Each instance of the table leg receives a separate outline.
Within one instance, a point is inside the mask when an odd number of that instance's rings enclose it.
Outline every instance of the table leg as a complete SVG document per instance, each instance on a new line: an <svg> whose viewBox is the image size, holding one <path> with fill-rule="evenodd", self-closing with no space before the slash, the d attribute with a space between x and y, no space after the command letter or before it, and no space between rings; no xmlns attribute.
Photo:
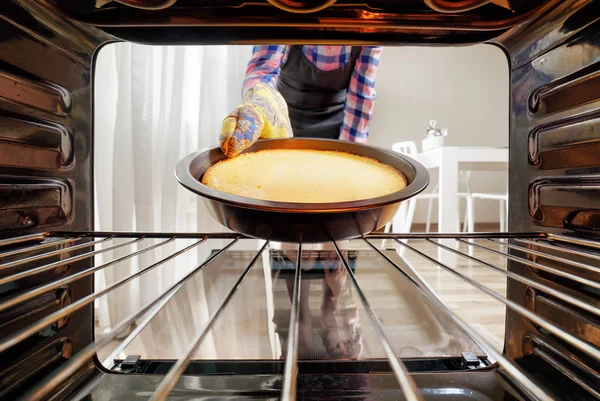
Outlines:
<svg viewBox="0 0 600 401"><path fill-rule="evenodd" d="M457 197L458 191L458 159L456 149L449 147L447 148L442 148L439 172L439 196L438 219L438 231L446 233L455 233L459 231L458 226L458 201Z"/></svg>
<svg viewBox="0 0 600 401"><path fill-rule="evenodd" d="M443 233L455 233L459 232L458 223L459 223L458 210L458 155L456 149L452 147L442 147L440 152L439 179L439 195L438 218L438 232ZM456 259L456 255L449 252L440 250L438 256L445 263L453 263ZM445 245L452 247L456 246L456 241L452 240L442 240L441 242Z"/></svg>

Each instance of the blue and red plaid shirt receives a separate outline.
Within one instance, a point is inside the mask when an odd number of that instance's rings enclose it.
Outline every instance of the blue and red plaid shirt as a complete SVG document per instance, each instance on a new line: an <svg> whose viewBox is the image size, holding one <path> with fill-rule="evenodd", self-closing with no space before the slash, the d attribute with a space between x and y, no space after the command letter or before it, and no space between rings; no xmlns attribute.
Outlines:
<svg viewBox="0 0 600 401"><path fill-rule="evenodd" d="M376 95L375 90L375 79L382 47L374 46L364 46L361 51L355 65L347 92L344 108L344 117L340 132L340 139L362 143L367 142L369 124L372 114ZM281 68L287 60L289 46L254 46L253 54L248 66L243 86L243 94L260 82L275 88L278 76ZM352 46L302 46L302 51L309 61L318 68L324 71L334 70L348 63L351 57Z"/></svg>

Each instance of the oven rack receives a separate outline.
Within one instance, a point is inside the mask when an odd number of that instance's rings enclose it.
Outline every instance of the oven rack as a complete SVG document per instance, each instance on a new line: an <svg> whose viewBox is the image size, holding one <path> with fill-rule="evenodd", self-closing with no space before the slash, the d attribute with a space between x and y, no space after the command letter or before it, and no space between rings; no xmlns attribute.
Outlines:
<svg viewBox="0 0 600 401"><path fill-rule="evenodd" d="M47 326L66 318L77 310L90 305L98 298L184 253L201 246L209 239L229 240L228 244L212 254L196 268L136 312L113 326L111 330L68 359L63 365L39 382L23 396L23 400L44 400L91 360L99 349L115 340L121 332L141 317L150 313L150 320L183 285L186 281L245 237L234 233L82 232L55 231L38 233L0 240L0 285L9 284L80 261L88 261L91 267L0 300L0 314L16 306L114 265L170 243L192 242L150 265L49 314L29 325L0 339L0 354L17 345ZM547 233L403 234L381 234L375 233L352 241L361 242L392 266L407 279L428 299L468 334L524 395L534 400L554 400L553 396L526 373L513 361L509 360L491 346L486 334L473 328L450 310L416 270L409 265L402 267L382 251L386 242L415 255L462 280L505 305L507 309L520 315L595 362L600 362L600 348L568 332L522 305L499 294L448 265L434 255L419 250L415 243L426 243L504 275L510 279L547 294L575 308L600 318L600 308L584 299L524 275L496 266L459 249L456 244L486 252L600 291L600 282L589 279L586 275L600 273L600 267L578 261L577 257L600 260L600 242L573 236ZM184 373L193 355L269 243L265 242L231 288L210 320L164 377L151 397L152 401L165 400ZM391 367L406 400L424 400L419 390L401 359L395 356L376 315L337 243L333 242L333 247L346 270L380 340ZM298 318L302 257L296 263L288 340L281 394L281 400L295 400L298 375ZM93 265L94 256L148 239L161 241L99 265ZM595 397L599 396L597 390L563 365L569 377ZM27 269L17 269L30 263L37 263L53 256L60 256L60 260ZM556 268L546 261L562 263L573 268L577 273ZM542 351L536 350L539 357L549 359L554 366L562 366ZM562 356L577 366L581 361L565 352ZM297 250L301 255L303 244L297 244ZM99 249L93 247L99 244L109 245ZM16 269L16 273L2 274ZM135 330L139 333L144 324Z"/></svg>

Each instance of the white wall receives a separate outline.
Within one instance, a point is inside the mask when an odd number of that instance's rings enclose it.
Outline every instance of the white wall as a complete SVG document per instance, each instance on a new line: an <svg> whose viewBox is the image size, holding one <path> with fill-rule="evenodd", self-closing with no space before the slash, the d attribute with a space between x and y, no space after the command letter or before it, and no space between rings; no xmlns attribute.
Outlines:
<svg viewBox="0 0 600 401"><path fill-rule="evenodd" d="M446 127L450 130L445 144L452 146L508 146L508 136L509 76L507 59L501 50L491 45L478 45L469 47L449 48L411 47L387 47L383 50L376 82L377 98L370 130L369 145L388 147L399 141L415 141L419 149L429 120L436 119L439 128ZM473 172L472 185L474 191L504 192L506 185L506 172ZM479 202L476 208L476 222L498 222L497 203ZM426 201L420 201L417 207L415 222L425 222ZM432 171L432 188L437 179L437 173ZM433 212L435 220L438 212Z"/></svg>

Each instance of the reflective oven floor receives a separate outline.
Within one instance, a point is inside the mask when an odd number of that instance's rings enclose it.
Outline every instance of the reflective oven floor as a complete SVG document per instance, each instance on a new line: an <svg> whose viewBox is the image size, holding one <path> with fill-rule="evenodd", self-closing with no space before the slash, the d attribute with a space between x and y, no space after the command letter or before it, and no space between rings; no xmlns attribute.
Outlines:
<svg viewBox="0 0 600 401"><path fill-rule="evenodd" d="M592 259L599 243L568 237L533 234L420 235L372 235L361 239L324 244L279 244L238 237L232 234L98 233L45 233L1 241L0 271L13 269L27 257L39 260L62 254L69 256L0 278L0 284L22 279L80 260L94 260L90 267L0 302L0 312L99 271L105 272L107 279L95 292L8 336L0 342L0 351L80 307L104 300L114 309L131 302L131 294L139 294L139 306L105 331L97 334L95 343L70 358L64 367L40 382L23 399L42 399L95 355L104 368L68 398L90 400L212 400L216 399L487 400L546 399L547 385L539 385L512 362L502 356L503 324L506 307L531 319L526 308L506 298L507 278L550 292L563 301L597 314L598 308L523 275L507 270L507 260L519 261L542 270L544 261L570 261L578 253ZM535 323L563 337L569 344L597 357L597 349L534 313ZM596 269L586 263L573 261L574 267ZM576 276L586 284L586 275ZM33 247L37 256L29 256Z"/></svg>

